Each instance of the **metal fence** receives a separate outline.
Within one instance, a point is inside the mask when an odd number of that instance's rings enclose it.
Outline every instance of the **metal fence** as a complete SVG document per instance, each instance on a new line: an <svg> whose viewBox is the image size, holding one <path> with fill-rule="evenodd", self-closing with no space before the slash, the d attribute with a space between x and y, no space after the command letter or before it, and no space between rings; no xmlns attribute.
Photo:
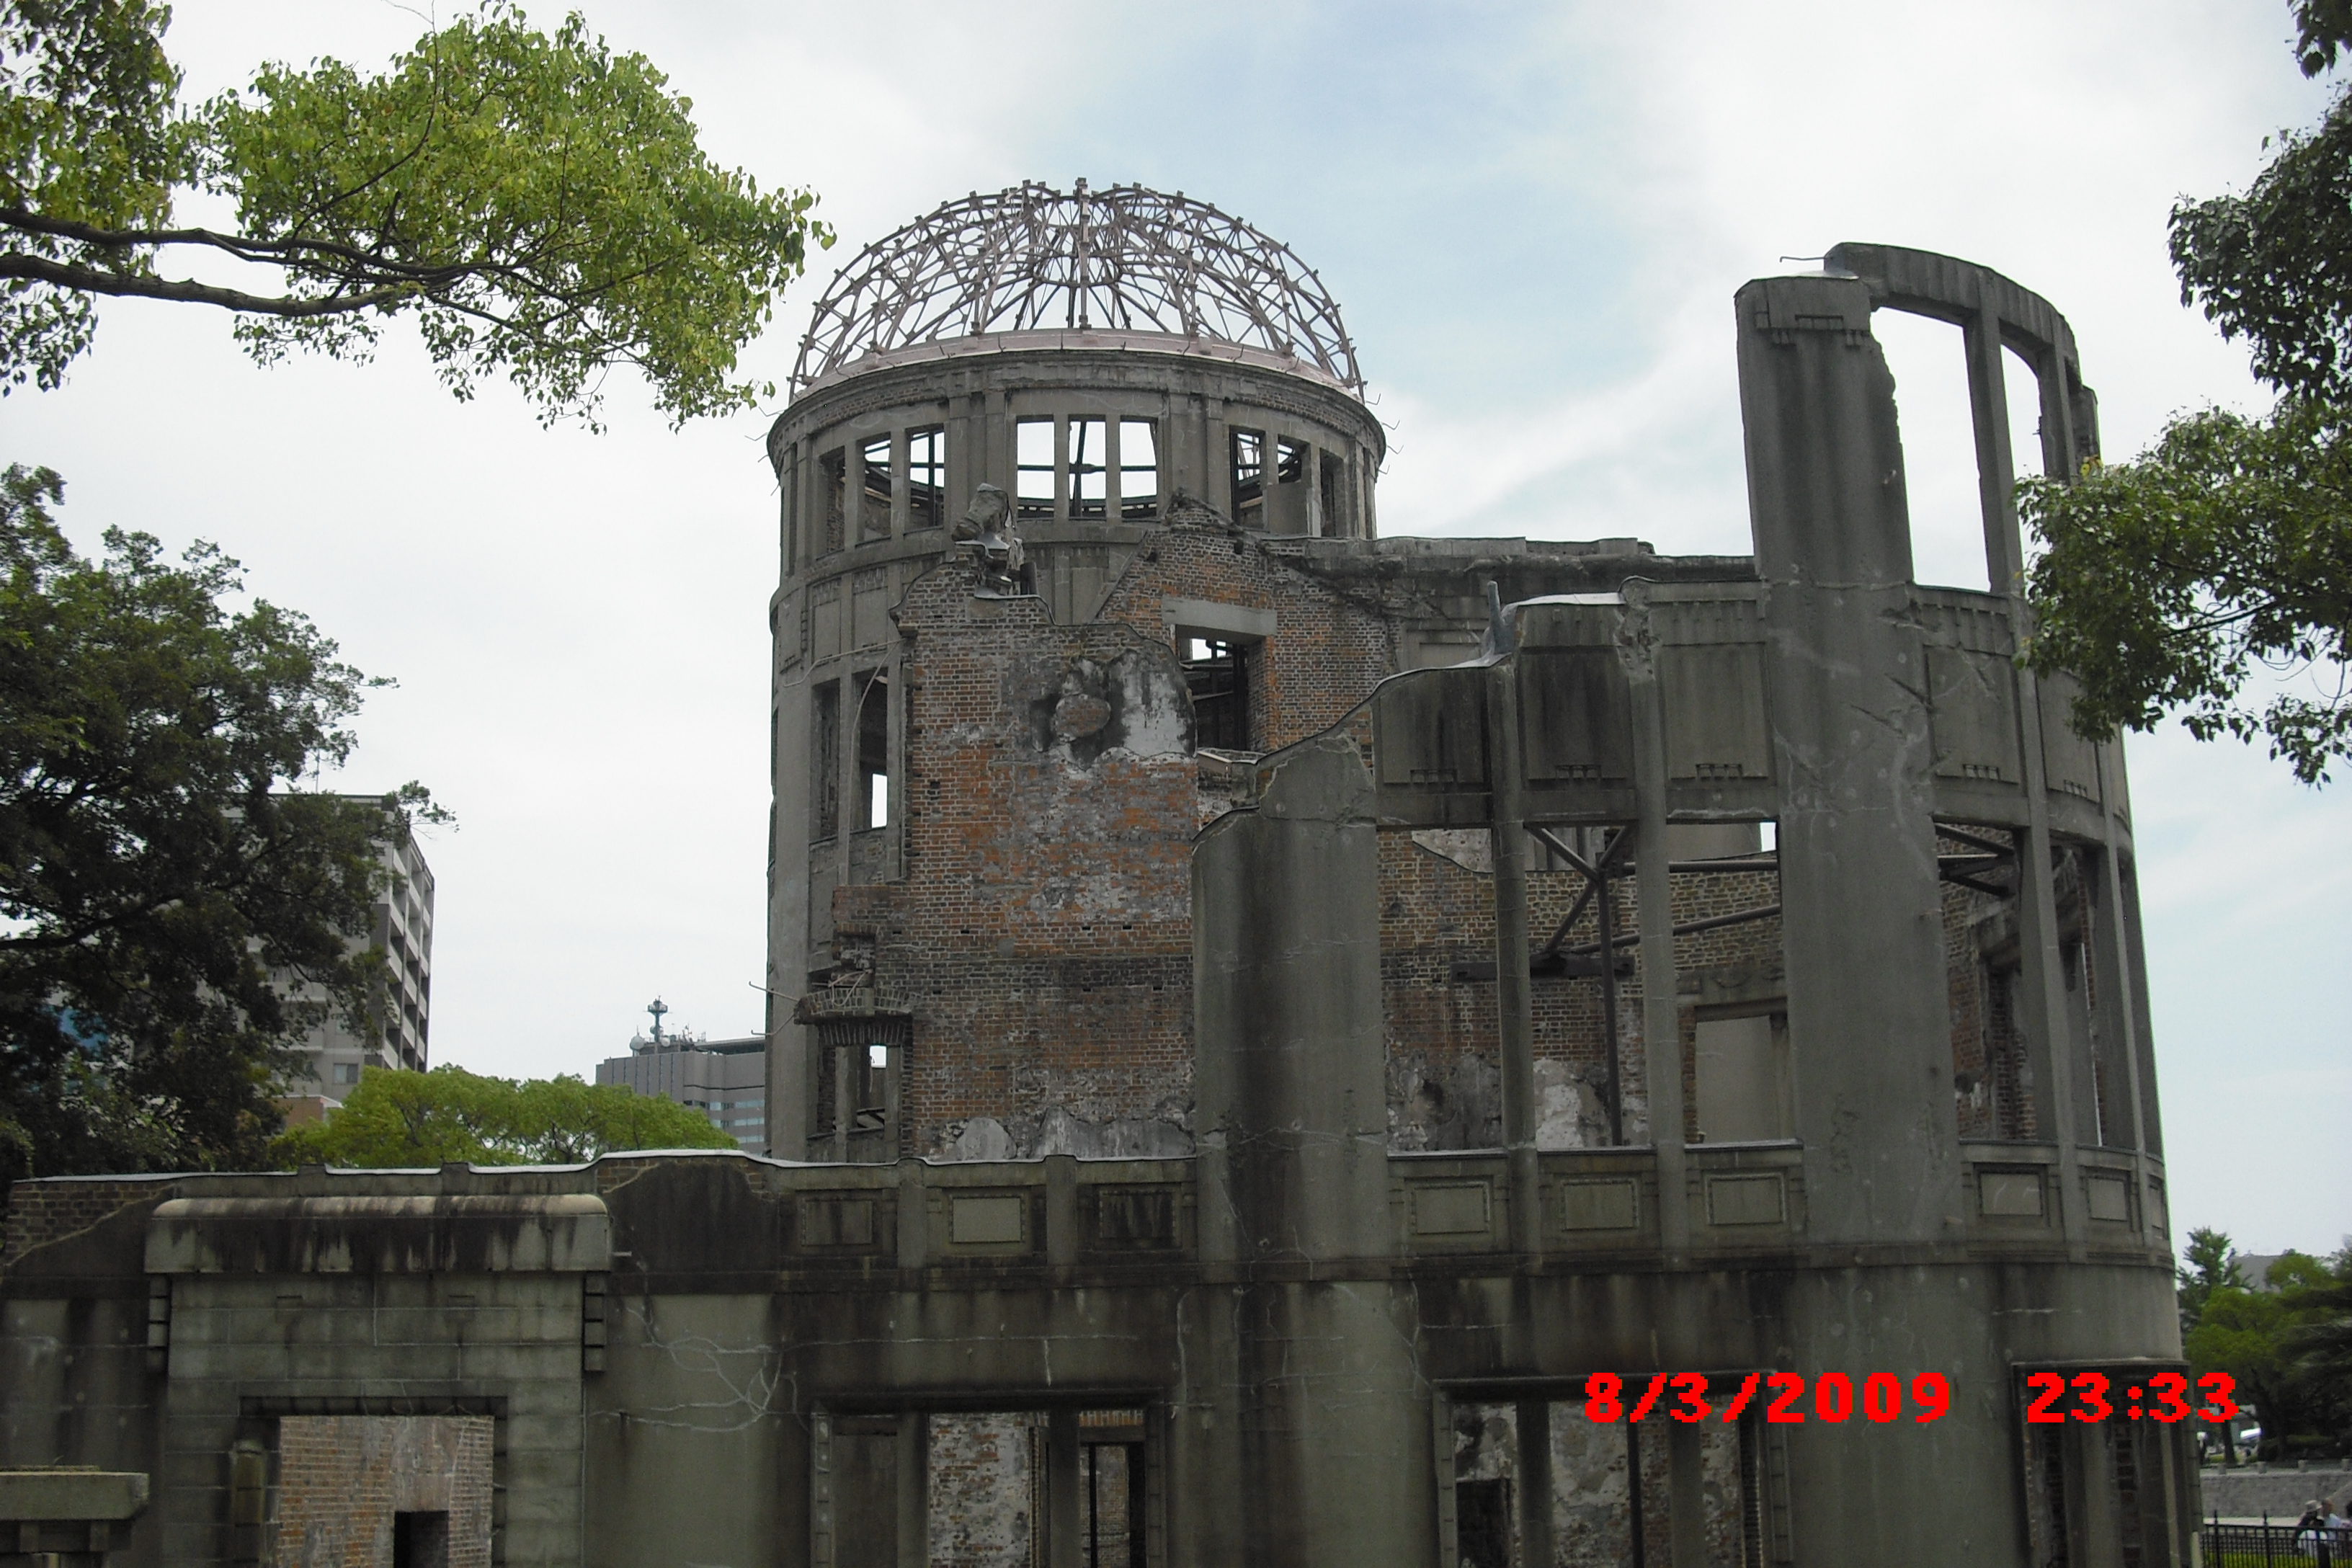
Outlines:
<svg viewBox="0 0 2352 1568"><path fill-rule="evenodd" d="M2290 1524L2242 1524L2210 1521L2200 1526L2204 1568L2266 1568L2270 1565L2316 1564L2327 1568L2352 1568L2352 1531L2311 1531Z"/></svg>

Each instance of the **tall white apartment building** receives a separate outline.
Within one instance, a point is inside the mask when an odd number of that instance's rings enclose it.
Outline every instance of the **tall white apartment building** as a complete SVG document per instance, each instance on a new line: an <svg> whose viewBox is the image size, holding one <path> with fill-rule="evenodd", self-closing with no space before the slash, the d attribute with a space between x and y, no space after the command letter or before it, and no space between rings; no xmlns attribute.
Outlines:
<svg viewBox="0 0 2352 1568"><path fill-rule="evenodd" d="M376 1025L382 1038L372 1041L332 1014L313 1029L302 1047L308 1054L307 1068L289 1082L289 1096L318 1096L339 1102L358 1084L363 1066L424 1070L428 1065L431 948L434 919L435 879L413 836L379 839L379 852L392 878L384 897L373 905L372 931L353 943L383 952L387 968L387 991ZM352 796L372 804L377 796Z"/></svg>

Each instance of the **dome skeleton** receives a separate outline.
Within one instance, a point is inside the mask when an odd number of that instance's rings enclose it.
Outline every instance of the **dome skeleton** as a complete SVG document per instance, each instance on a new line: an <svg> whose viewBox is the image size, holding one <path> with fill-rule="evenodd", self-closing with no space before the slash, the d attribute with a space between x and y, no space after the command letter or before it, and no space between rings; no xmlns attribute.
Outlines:
<svg viewBox="0 0 2352 1568"><path fill-rule="evenodd" d="M1069 194L1034 183L950 203L868 247L838 274L814 308L792 380L795 395L872 355L961 338L1014 332L1076 331L1156 334L1265 351L1326 376L1360 397L1364 384L1335 301L1288 247L1206 204L1132 185L1091 192L1082 179Z"/></svg>

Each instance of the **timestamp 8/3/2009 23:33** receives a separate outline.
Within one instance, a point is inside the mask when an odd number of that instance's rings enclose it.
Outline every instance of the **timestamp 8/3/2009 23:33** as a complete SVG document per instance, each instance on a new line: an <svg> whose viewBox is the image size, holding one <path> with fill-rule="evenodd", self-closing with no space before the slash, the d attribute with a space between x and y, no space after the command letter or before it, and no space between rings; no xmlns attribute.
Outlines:
<svg viewBox="0 0 2352 1568"><path fill-rule="evenodd" d="M1892 1425L1907 1413L1911 1424L1933 1423L1946 1414L1953 1400L1950 1381L1940 1373L1925 1373L1905 1380L1891 1373L1823 1373L1810 1380L1792 1373L1748 1373L1719 1405L1709 1401L1709 1378L1704 1373L1657 1373L1643 1378L1596 1373L1585 1378L1582 1413L1594 1423L1641 1422L1654 1415L1687 1424L1711 1420L1733 1424L1755 1409L1767 1423L1843 1422L1859 1415L1867 1424ZM2137 1379L2119 1379L2094 1370L2074 1374L2048 1371L2027 1373L2027 1422L2038 1424L2147 1419L2168 1424L2193 1419L2222 1424L2238 1415L2231 1376L2213 1373L2195 1380L2201 1402L2192 1402L2190 1379L2180 1372L2158 1372Z"/></svg>

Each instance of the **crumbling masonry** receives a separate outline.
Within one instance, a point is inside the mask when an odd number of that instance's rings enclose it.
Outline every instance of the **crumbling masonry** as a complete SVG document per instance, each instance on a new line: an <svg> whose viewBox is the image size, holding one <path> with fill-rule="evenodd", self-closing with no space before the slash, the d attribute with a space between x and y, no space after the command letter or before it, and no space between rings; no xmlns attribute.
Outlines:
<svg viewBox="0 0 2352 1568"><path fill-rule="evenodd" d="M2000 275L1942 256L1846 245L1819 272L1749 282L1734 303L1755 554L1662 557L1643 542L1379 539L1372 501L1384 440L1328 295L1280 245L1183 197L1026 187L953 204L868 250L822 301L770 451L780 481L783 581L775 597L769 1131L772 1154L623 1155L583 1168L27 1183L10 1209L1 1458L153 1474L156 1501L111 1539L137 1563L325 1562L317 1478L367 1478L382 1563L406 1529L501 1563L877 1565L1468 1564L1479 1568L2188 1563L2197 1482L2179 1426L2023 1422L2024 1375L2101 1369L2127 1383L2180 1364L2121 750L2068 728L2066 686L2019 669L2005 360L2032 370L2048 473L2095 452L2095 413L2063 318ZM1915 584L1893 387L1870 327L1884 308L1957 321L1969 343L1991 594ZM1706 1374L1710 1419L1591 1420L1592 1374ZM1802 1423L1727 1407L1751 1373L1880 1391L1842 1420L1807 1393ZM1923 1421L1922 1375L1948 1380L1949 1409Z"/></svg>

